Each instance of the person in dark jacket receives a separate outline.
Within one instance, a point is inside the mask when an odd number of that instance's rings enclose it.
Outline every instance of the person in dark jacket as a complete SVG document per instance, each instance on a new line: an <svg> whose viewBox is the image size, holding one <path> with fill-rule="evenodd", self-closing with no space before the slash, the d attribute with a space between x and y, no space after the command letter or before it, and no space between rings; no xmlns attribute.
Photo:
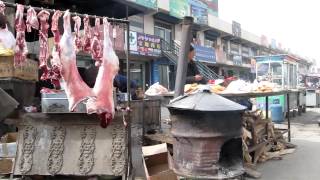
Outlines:
<svg viewBox="0 0 320 180"><path fill-rule="evenodd" d="M127 77L123 75L119 74L117 74L114 79L113 83L114 87L115 87L120 91L124 93L127 92ZM132 80L131 79L130 88L130 93L133 100L136 100L137 98L136 89L137 91L138 86L136 82Z"/></svg>
<svg viewBox="0 0 320 180"><path fill-rule="evenodd" d="M187 73L186 84L194 84L192 83L206 84L207 82L207 81L200 73L196 64L193 59L194 59L195 53L194 47L191 44L188 56L188 62Z"/></svg>

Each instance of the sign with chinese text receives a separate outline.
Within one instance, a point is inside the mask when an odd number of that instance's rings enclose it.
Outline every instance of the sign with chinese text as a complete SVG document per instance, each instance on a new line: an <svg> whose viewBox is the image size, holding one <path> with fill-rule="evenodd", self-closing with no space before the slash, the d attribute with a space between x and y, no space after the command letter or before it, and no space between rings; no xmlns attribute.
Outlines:
<svg viewBox="0 0 320 180"><path fill-rule="evenodd" d="M136 54L146 56L159 56L161 53L161 41L160 37L137 32L132 32L131 30L129 39L130 45L130 53L132 54Z"/></svg>
<svg viewBox="0 0 320 180"><path fill-rule="evenodd" d="M194 45L195 53L195 59L199 61L211 63L216 63L216 59L215 50L214 48L203 47L205 46Z"/></svg>
<svg viewBox="0 0 320 180"><path fill-rule="evenodd" d="M189 0L190 8L190 13L193 18L194 16L194 22L200 24L208 24L208 15L207 4L206 4L199 0Z"/></svg>

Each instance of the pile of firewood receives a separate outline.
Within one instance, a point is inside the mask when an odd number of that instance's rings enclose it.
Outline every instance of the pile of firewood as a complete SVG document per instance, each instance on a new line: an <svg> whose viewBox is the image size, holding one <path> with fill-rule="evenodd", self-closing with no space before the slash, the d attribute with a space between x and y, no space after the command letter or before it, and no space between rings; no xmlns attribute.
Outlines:
<svg viewBox="0 0 320 180"><path fill-rule="evenodd" d="M255 111L246 111L243 116L243 153L245 162L248 167L252 167L258 163L266 161L272 159L282 159L282 155L292 153L294 152L296 146L286 141L283 135L287 132L287 130L281 129L276 129L272 121L268 119L263 118L263 113L260 109Z"/></svg>

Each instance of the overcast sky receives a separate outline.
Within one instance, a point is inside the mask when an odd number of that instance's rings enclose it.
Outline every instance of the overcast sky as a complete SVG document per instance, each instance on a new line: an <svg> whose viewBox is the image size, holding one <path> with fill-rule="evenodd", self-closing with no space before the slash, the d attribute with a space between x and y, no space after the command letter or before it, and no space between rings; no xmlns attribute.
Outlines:
<svg viewBox="0 0 320 180"><path fill-rule="evenodd" d="M269 41L273 38L282 43L282 47L290 48L292 52L311 58L317 59L317 64L320 64L320 1L316 0L219 0L219 17L231 23L233 19L241 24L241 28L260 36L263 34L267 36Z"/></svg>

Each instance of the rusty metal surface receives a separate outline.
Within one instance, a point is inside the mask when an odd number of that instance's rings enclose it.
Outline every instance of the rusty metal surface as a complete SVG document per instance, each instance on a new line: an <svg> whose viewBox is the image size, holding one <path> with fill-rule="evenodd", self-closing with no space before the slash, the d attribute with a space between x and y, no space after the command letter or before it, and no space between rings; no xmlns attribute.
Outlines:
<svg viewBox="0 0 320 180"><path fill-rule="evenodd" d="M18 127L19 128L17 157L15 163L14 174L19 175L97 175L122 175L126 167L126 161L125 157L126 147L126 130L123 124L121 114L116 114L115 119L107 129L101 128L99 121L95 115L90 116L77 114L49 115L38 113L29 113L24 116Z"/></svg>

